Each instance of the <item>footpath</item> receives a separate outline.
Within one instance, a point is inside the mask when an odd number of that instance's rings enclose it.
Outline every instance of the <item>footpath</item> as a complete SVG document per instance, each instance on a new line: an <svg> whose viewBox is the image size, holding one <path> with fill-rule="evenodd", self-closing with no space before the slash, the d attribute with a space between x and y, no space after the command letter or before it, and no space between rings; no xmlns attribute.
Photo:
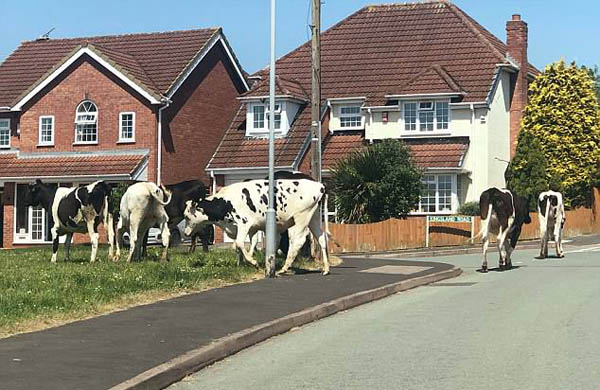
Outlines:
<svg viewBox="0 0 600 390"><path fill-rule="evenodd" d="M452 265L433 262L352 257L344 259L342 264L331 269L331 275L323 276L317 272L299 273L216 289L141 306L118 312L41 331L18 335L0 340L0 389L14 390L117 389L160 389L207 365L275 335L346 309L412 288L457 276L462 272Z"/></svg>

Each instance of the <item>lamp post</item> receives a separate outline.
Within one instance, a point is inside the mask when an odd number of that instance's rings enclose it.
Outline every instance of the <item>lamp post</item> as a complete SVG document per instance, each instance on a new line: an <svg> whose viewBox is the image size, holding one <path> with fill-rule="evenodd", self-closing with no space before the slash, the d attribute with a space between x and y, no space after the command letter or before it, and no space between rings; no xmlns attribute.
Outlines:
<svg viewBox="0 0 600 390"><path fill-rule="evenodd" d="M269 84L269 112L268 116L269 130L269 145L268 149L269 155L268 181L269 185L268 198L268 208L266 216L266 242L265 265L265 276L270 277L275 277L275 220L274 197L274 130L275 98L275 8L276 0L271 0L270 37L270 61Z"/></svg>

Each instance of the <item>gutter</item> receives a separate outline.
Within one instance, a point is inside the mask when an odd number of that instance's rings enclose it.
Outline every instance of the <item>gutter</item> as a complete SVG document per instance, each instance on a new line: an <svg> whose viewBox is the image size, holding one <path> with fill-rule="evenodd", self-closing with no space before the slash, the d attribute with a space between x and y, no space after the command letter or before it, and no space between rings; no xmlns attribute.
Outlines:
<svg viewBox="0 0 600 390"><path fill-rule="evenodd" d="M168 107L172 102L168 97L162 96L161 100L163 104L158 110L157 136L157 170L156 181L159 186L161 183L161 179L162 157L162 111Z"/></svg>

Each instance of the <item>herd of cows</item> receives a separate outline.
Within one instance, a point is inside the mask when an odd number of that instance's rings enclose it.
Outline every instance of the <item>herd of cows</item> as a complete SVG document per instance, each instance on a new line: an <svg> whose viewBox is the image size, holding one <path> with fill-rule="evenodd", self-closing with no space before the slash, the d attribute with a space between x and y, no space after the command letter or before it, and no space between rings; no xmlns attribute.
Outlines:
<svg viewBox="0 0 600 390"><path fill-rule="evenodd" d="M99 238L98 225L104 224L108 237L110 259L119 261L124 232L129 234L129 247L128 262L143 257L147 233L152 226L160 229L163 249L160 261L166 261L171 229L185 218L186 222L185 234L192 237L192 246L199 235L206 249L206 225L218 225L231 238L242 259L257 267L253 254L257 239L257 232L265 229L268 200L268 182L264 180L251 180L223 187L214 195L206 197L206 187L199 181L190 181L168 186L160 186L151 182L137 182L129 185L122 197L118 208L111 212L114 199L111 186L102 180L85 186L66 188L44 183L39 179L29 186L24 199L26 206L42 206L51 215L52 262L56 262L60 236L66 235L65 248L67 260L73 233L89 233L92 249L90 261L95 261ZM326 232L322 230L318 210L325 193L324 185L301 173L277 172L274 190L277 232L286 233L289 238L289 246L285 263L280 273L288 271L310 232L316 239L324 265L323 274L329 274L329 267ZM245 247L245 241L249 235L252 243L249 252Z"/></svg>
<svg viewBox="0 0 600 390"><path fill-rule="evenodd" d="M43 183L38 180L29 186L24 200L27 205L44 207L52 219L51 235L53 247L52 262L56 262L60 235L66 235L65 246L67 260L73 233L89 233L92 249L90 260L95 261L99 239L98 226L104 224L108 235L109 258L119 261L124 232L129 234L130 246L127 261L143 257L148 230L152 227L160 228L163 247L161 261L166 261L171 229L185 219L185 234L192 237L192 251L198 235L207 251L209 226L217 225L232 239L241 259L257 267L253 254L257 241L257 232L265 230L268 201L268 180L250 180L225 186L212 196L206 196L206 187L201 181L193 180L167 186L159 186L151 182L137 182L130 185L121 198L119 208L112 208L113 197L111 186L102 180L85 186L67 188ZM323 274L329 274L328 232L322 230L318 210L326 192L324 185L303 174L281 171L276 173L274 191L277 233L287 233L289 244L286 260L280 273L287 272L310 233L316 239L323 262ZM500 270L512 268L511 254L516 246L523 225L531 222L529 205L531 200L513 193L509 190L493 187L483 192L480 198L481 229L478 236L483 240L483 260L481 271L488 272L487 252L491 233L497 236ZM563 257L562 238L565 216L562 194L552 191L540 193L537 204L541 241L540 258L548 257L548 240L554 239L557 257ZM251 243L250 250L245 249L245 241L249 235Z"/></svg>

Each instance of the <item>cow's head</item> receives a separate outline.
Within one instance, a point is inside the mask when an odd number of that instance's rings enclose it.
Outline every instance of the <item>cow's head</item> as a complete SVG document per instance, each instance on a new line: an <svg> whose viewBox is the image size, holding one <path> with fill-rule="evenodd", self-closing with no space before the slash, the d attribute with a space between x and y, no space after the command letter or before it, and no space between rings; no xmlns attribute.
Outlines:
<svg viewBox="0 0 600 390"><path fill-rule="evenodd" d="M21 200L25 206L31 206L35 207L48 205L50 201L50 193L54 186L42 183L41 179L36 179L35 183L28 186L24 196Z"/></svg>
<svg viewBox="0 0 600 390"><path fill-rule="evenodd" d="M224 221L229 213L234 209L230 201L220 198L216 198L211 200L202 200L199 202L191 201L187 201L184 215L186 222L186 226L184 232L185 235L189 236L206 224Z"/></svg>

